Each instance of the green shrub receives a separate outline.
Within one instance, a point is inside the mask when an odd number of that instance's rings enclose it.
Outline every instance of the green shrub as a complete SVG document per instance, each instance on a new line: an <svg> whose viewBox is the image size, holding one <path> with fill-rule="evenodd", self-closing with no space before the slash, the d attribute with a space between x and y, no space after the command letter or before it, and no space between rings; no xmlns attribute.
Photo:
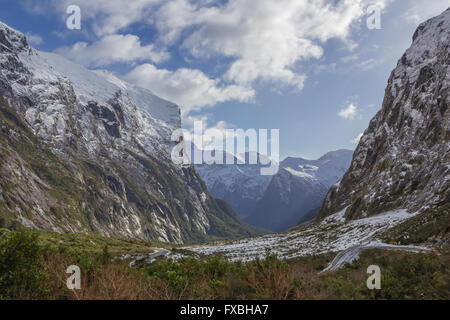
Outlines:
<svg viewBox="0 0 450 320"><path fill-rule="evenodd" d="M0 236L0 297L3 299L8 299L39 298L45 296L44 284L45 276L40 263L41 251L37 243L37 233L24 229L18 232L9 232Z"/></svg>
<svg viewBox="0 0 450 320"><path fill-rule="evenodd" d="M100 257L101 262L105 265L111 263L112 259L112 257L109 251L109 249L108 245L105 245L103 248L102 253Z"/></svg>

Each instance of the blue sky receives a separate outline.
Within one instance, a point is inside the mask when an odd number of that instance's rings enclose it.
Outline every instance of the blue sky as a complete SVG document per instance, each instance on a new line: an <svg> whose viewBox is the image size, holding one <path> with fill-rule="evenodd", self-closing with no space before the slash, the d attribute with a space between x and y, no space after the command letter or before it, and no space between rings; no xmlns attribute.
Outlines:
<svg viewBox="0 0 450 320"><path fill-rule="evenodd" d="M57 0L28 1L2 0L0 20L28 35L29 41L35 48L44 51L55 51L91 69L106 69L129 81L150 89L156 94L182 105L184 126L188 128L195 119L205 119L209 127L230 128L280 128L280 148L281 158L288 156L319 157L328 151L344 148L352 149L356 147L357 137L365 130L370 120L380 108L389 75L406 48L410 46L412 36L419 23L440 13L450 6L450 0L356 0L352 1L256 0L136 0L132 1L104 0ZM82 30L68 30L66 26L66 8L73 3L81 8ZM381 29L367 29L367 7L375 4L381 8Z"/></svg>

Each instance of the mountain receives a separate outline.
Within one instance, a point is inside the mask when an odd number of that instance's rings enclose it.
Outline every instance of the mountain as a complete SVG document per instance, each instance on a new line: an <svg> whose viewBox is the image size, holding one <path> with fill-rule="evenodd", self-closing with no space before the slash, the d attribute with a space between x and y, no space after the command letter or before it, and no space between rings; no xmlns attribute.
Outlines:
<svg viewBox="0 0 450 320"><path fill-rule="evenodd" d="M320 219L345 209L345 219L350 220L378 214L382 212L398 208L407 209L411 212L422 212L442 208L450 203L450 112L449 108L450 100L450 7L444 13L421 24L414 33L412 45L399 60L389 79L381 109L371 121L356 150L350 168L341 181L330 189L319 213ZM431 216L424 224L436 218Z"/></svg>
<svg viewBox="0 0 450 320"><path fill-rule="evenodd" d="M257 233L255 229L244 224L226 203L212 198L193 166L175 165L171 160L170 153L175 144L170 138L173 131L181 126L179 106L156 97L149 91L127 83L104 71L90 71L55 54L40 52L30 47L25 36L4 24L0 23L0 194L0 216L6 224L18 223L32 228L62 232L96 233L179 243L248 236Z"/></svg>
<svg viewBox="0 0 450 320"><path fill-rule="evenodd" d="M262 176L260 170L269 159L257 153L258 164L253 165L249 164L250 152L234 157L234 164L203 164L194 166L214 197L226 201L247 223L272 231L283 231L300 223L314 218L330 186L337 182L347 170L352 159L353 152L349 150L339 150L328 153L317 160L308 160L300 158L287 158L279 164L279 172L273 176Z"/></svg>
<svg viewBox="0 0 450 320"><path fill-rule="evenodd" d="M234 164L214 164L210 165L206 164L196 165L196 169L208 188L209 192L216 198L221 199L229 203L236 212L242 217L248 216L254 209L257 203L263 196L273 176L261 175L260 169L265 166L261 163L267 163L268 159L257 153L258 164L252 165L248 164L249 152L238 157L228 156L233 159ZM228 155L224 155L225 160Z"/></svg>
<svg viewBox="0 0 450 320"><path fill-rule="evenodd" d="M338 181L347 170L352 159L353 152L349 150L340 150L328 153L317 160L310 160L289 157L280 163L280 170L271 180L264 194L255 207L251 215L243 220L248 223L258 227L277 232L284 231L298 224L314 218L314 210L320 206L324 199L330 186Z"/></svg>

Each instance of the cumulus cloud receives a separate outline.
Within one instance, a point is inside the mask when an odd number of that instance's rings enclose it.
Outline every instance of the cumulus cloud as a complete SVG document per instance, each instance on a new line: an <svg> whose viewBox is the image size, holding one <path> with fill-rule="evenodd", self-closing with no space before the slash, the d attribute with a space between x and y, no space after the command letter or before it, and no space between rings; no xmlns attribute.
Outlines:
<svg viewBox="0 0 450 320"><path fill-rule="evenodd" d="M441 13L446 10L449 6L448 2L444 1L415 0L411 8L404 13L403 16L410 24L417 25L425 21L428 19L440 14Z"/></svg>
<svg viewBox="0 0 450 320"><path fill-rule="evenodd" d="M356 116L357 112L357 108L354 104L350 104L347 108L340 110L338 114L339 116L345 119L352 120L354 120Z"/></svg>
<svg viewBox="0 0 450 320"><path fill-rule="evenodd" d="M186 110L194 110L228 100L248 101L255 96L254 88L257 83L278 87L287 87L299 91L303 89L307 76L301 65L310 60L322 58L324 43L333 38L341 39L351 49L355 44L350 37L354 22L361 22L368 6L376 4L383 8L392 0L313 0L230 0L226 1L212 0L138 0L131 1L113 0L79 0L75 3L80 6L84 26L95 33L100 40L91 44L80 42L71 47L63 48L59 51L73 60L91 67L103 66L116 62L134 63L152 62L135 68L128 75L128 79L152 90L157 94L186 106ZM213 80L199 70L185 68L173 71L158 69L153 65L167 58L167 52L156 48L164 48L168 51L177 50L185 55L186 61L216 59L226 62L223 73ZM137 37L131 35L121 36L116 33L127 31L136 23L155 31L155 44L143 46ZM59 12L64 12L72 0L48 0Z"/></svg>
<svg viewBox="0 0 450 320"><path fill-rule="evenodd" d="M77 4L81 7L83 19L87 19L98 36L110 35L123 30L137 22L156 28L158 41L169 47L175 45L187 51L195 58L227 57L231 61L226 71L222 76L223 80L242 86L250 86L256 81L262 81L272 85L287 86L301 91L307 77L301 67L301 62L311 59L319 59L323 54L322 44L332 38L340 38L346 43L351 43L349 36L353 23L365 15L367 6L375 3L383 8L391 0L343 0L339 1L321 0L314 1L306 0L229 0L225 2L214 0L138 0L125 2L120 0L78 0ZM64 10L73 0L51 0L60 10Z"/></svg>
<svg viewBox="0 0 450 320"><path fill-rule="evenodd" d="M188 130L189 135L185 136L186 141L190 143L194 143L198 149L205 150L224 149L224 146L227 140L236 138L235 131L228 131L229 129L233 129L236 127L234 125L225 121L219 121L214 124L210 125L208 123L208 117L204 116L187 116L183 118L183 124L184 128ZM203 129L202 135L197 135L194 131L194 125L198 125L200 121ZM219 137L218 132L220 132L222 139L216 139ZM211 139L213 135L215 139Z"/></svg>
<svg viewBox="0 0 450 320"><path fill-rule="evenodd" d="M352 143L357 144L359 143L363 135L363 133L360 133L356 138L352 140Z"/></svg>
<svg viewBox="0 0 450 320"><path fill-rule="evenodd" d="M76 0L41 0L39 8L45 7L54 9L61 13L65 13L68 6L76 4L80 7L83 21L83 25L89 24L95 34L99 37L116 33L125 29L131 25L138 22L142 22L153 13L154 7L164 2L166 0L134 0L130 1L116 0ZM36 6L30 7L35 10Z"/></svg>
<svg viewBox="0 0 450 320"><path fill-rule="evenodd" d="M362 17L369 2L364 0L348 1L340 1L333 4L329 1L283 0L278 1L260 0L256 3L250 0L229 0L226 4L219 6L202 6L187 0L173 0L162 6L155 15L156 25L164 42L174 44L187 29L182 45L195 57L209 57L213 55L221 55L234 59L223 78L246 86L258 80L294 87L301 91L307 76L299 70L298 63L311 58L320 58L323 53L321 44L332 38L340 38L344 40L349 34L352 23ZM387 1L378 1L382 8Z"/></svg>
<svg viewBox="0 0 450 320"><path fill-rule="evenodd" d="M151 64L143 64L134 69L125 76L127 80L142 87L150 89L157 95L161 97L179 104L182 108L182 112L186 114L190 111L198 110L206 106L213 106L218 103L233 100L244 102L248 102L254 97L255 93L253 89L244 87L237 85L223 85L219 79L212 79L199 70L188 69L184 68L173 71L158 68Z"/></svg>
<svg viewBox="0 0 450 320"><path fill-rule="evenodd" d="M373 69L379 65L383 63L383 61L382 59L378 60L371 58L357 63L356 66L358 68L364 71L372 70Z"/></svg>
<svg viewBox="0 0 450 320"><path fill-rule="evenodd" d="M96 67L105 66L110 64L119 62L124 63L132 63L145 60L155 62L160 62L169 58L169 53L163 50L156 50L153 44L142 46L139 37L129 34L127 35L112 35L106 36L90 45L85 42L79 42L70 47L63 47L56 50L59 53L78 63L82 64L89 67Z"/></svg>
<svg viewBox="0 0 450 320"><path fill-rule="evenodd" d="M43 43L43 38L41 36L34 34L30 33L26 33L26 37L29 44L33 46L37 46Z"/></svg>

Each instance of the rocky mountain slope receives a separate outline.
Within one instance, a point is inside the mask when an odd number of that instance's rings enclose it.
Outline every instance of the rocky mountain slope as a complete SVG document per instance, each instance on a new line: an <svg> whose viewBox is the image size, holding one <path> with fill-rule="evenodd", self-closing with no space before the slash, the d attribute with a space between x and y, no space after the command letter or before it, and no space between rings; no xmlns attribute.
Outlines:
<svg viewBox="0 0 450 320"><path fill-rule="evenodd" d="M254 234L256 230L242 223L230 207L222 201L214 200L192 166L177 166L170 161L170 153L175 142L170 141L171 133L181 125L179 107L157 97L150 92L121 81L113 75L102 71L90 71L55 54L40 52L31 48L23 34L0 22L0 94L1 98L0 117L0 215L7 224L18 222L29 227L60 232L89 232L171 242L184 242L237 237Z"/></svg>
<svg viewBox="0 0 450 320"><path fill-rule="evenodd" d="M341 182L331 188L318 216L322 218L345 209L345 219L356 219L374 215L387 210L405 208L413 212L439 208L450 202L450 108L450 7L444 13L420 25L414 35L412 45L401 58L389 79L382 108L370 123L357 148L349 170L344 176Z"/></svg>
<svg viewBox="0 0 450 320"><path fill-rule="evenodd" d="M287 158L280 163L280 170L271 180L266 190L261 198L256 205L251 215L244 220L249 224L269 230L279 232L284 231L298 224L314 218L324 199L330 186L339 180L349 167L352 157L353 152L349 150L340 150L328 153L317 160L308 160L300 158Z"/></svg>

